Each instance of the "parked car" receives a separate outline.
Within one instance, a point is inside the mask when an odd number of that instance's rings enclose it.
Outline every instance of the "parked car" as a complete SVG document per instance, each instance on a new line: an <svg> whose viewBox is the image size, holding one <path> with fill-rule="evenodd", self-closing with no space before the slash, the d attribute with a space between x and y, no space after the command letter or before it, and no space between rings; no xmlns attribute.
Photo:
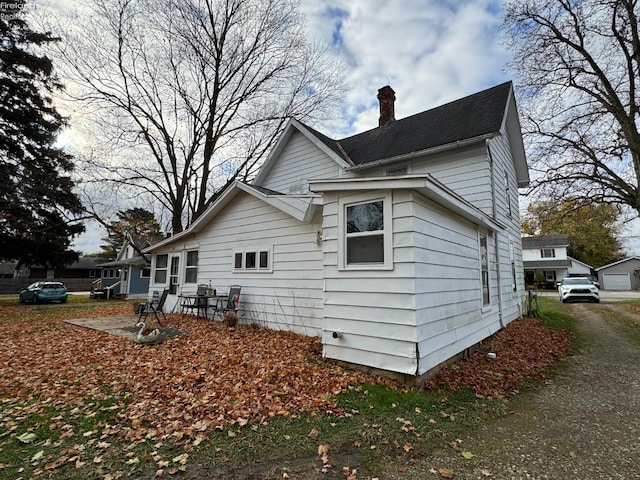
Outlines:
<svg viewBox="0 0 640 480"><path fill-rule="evenodd" d="M558 289L560 300L564 303L571 301L588 301L598 303L600 302L599 293L599 289L592 283L588 277L565 277L560 283Z"/></svg>
<svg viewBox="0 0 640 480"><path fill-rule="evenodd" d="M590 275L589 275L569 274L569 277L585 277L589 279L589 281L599 289L600 287L600 285L596 276Z"/></svg>
<svg viewBox="0 0 640 480"><path fill-rule="evenodd" d="M36 282L30 285L19 293L19 299L20 303L30 302L32 303L49 302L56 301L62 303L66 303L68 294L65 285L60 282Z"/></svg>

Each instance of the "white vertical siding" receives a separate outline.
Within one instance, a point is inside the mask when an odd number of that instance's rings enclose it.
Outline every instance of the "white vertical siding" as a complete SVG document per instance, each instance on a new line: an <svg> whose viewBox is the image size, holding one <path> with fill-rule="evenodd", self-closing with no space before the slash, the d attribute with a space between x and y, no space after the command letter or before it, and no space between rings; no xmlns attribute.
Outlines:
<svg viewBox="0 0 640 480"><path fill-rule="evenodd" d="M288 142L277 161L261 184L261 186L283 193L308 193L308 179L337 177L341 169L337 164L301 133L296 131Z"/></svg>
<svg viewBox="0 0 640 480"><path fill-rule="evenodd" d="M220 292L227 292L230 286L236 284L241 286L241 322L258 324L269 328L289 330L306 335L319 335L321 331L322 315L322 247L316 243L316 233L321 227L319 214L316 224L304 224L256 198L241 191L224 210L201 231L188 240L190 247L184 242L178 242L169 249L153 253L179 252L195 248L199 250L198 283L211 284ZM272 272L238 272L233 270L234 252L238 250L270 248L272 254ZM181 291L195 291L195 284L186 285L181 284ZM151 289L158 289L164 286L152 285ZM167 304L178 300L174 296ZM184 271L184 259L180 267Z"/></svg>

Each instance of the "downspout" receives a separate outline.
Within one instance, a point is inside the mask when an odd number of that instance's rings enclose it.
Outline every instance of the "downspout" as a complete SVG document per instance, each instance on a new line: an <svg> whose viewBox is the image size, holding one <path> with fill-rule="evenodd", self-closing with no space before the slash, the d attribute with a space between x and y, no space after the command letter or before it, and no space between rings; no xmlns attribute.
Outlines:
<svg viewBox="0 0 640 480"><path fill-rule="evenodd" d="M503 316L503 301L501 269L498 232L494 229L494 249L496 257L496 271L498 288L499 316L499 321L501 328L505 328ZM486 138L485 142L489 160L491 183L492 207L492 216L495 221L497 221L496 181L495 178L494 161L492 156L489 141L491 140Z"/></svg>

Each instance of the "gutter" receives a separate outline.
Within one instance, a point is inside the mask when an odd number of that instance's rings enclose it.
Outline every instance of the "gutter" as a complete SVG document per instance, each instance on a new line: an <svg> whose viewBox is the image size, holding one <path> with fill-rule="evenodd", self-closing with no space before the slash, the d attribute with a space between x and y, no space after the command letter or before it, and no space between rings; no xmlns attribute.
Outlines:
<svg viewBox="0 0 640 480"><path fill-rule="evenodd" d="M350 172L355 172L376 167L424 156L459 149L486 141L500 134L499 132L495 132L466 139L443 145L436 146L430 148L392 157L380 159L375 161L361 164L345 168L345 171Z"/></svg>

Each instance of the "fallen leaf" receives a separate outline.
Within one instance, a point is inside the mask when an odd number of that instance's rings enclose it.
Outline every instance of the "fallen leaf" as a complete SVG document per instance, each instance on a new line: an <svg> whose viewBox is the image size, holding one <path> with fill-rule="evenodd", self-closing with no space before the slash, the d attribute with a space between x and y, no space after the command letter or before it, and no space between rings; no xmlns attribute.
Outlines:
<svg viewBox="0 0 640 480"><path fill-rule="evenodd" d="M490 471L486 469L483 469L482 468L481 473L484 477L490 477L491 475Z"/></svg>
<svg viewBox="0 0 640 480"><path fill-rule="evenodd" d="M453 470L446 468L440 468L438 471L441 477L445 478L450 479L454 478L455 475Z"/></svg>
<svg viewBox="0 0 640 480"><path fill-rule="evenodd" d="M411 451L413 448L413 447L410 443L406 443L403 447L406 453L407 452Z"/></svg>
<svg viewBox="0 0 640 480"><path fill-rule="evenodd" d="M466 459L470 459L474 457L475 455L472 453L468 451L465 451L461 453L462 457Z"/></svg>
<svg viewBox="0 0 640 480"><path fill-rule="evenodd" d="M45 450L41 450L32 456L31 461L32 463L39 460L43 457L44 451Z"/></svg>
<svg viewBox="0 0 640 480"><path fill-rule="evenodd" d="M26 444L33 442L37 437L34 433L30 432L25 432L25 433L21 435L16 437L18 441L19 441Z"/></svg>
<svg viewBox="0 0 640 480"><path fill-rule="evenodd" d="M312 439L312 440L316 440L320 435L320 430L319 432L316 428L312 429L308 435L308 437Z"/></svg>

